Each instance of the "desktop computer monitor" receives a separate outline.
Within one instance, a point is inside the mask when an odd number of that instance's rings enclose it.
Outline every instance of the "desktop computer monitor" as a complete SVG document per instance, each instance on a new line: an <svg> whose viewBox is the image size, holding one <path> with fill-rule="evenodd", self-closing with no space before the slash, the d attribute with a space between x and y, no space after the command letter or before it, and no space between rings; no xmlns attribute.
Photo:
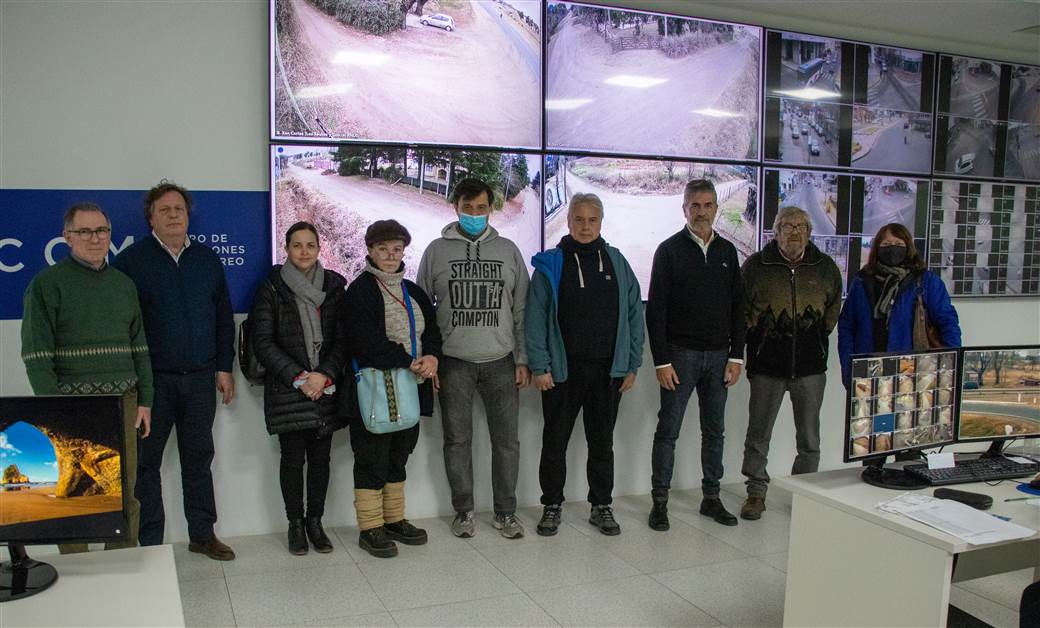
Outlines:
<svg viewBox="0 0 1040 628"><path fill-rule="evenodd" d="M1002 446L1014 439L1040 436L1040 345L985 347L963 349L962 366L959 384L960 393L958 442L987 441L992 442L991 453L998 454Z"/></svg>
<svg viewBox="0 0 1040 628"><path fill-rule="evenodd" d="M958 350L946 350L858 355L852 357L850 386L848 391L843 458L845 462L863 460L866 464L863 479L869 483L889 486L910 487L919 484L919 480L903 476L900 470L883 468L887 456L937 447L955 442L956 388L958 365Z"/></svg>
<svg viewBox="0 0 1040 628"><path fill-rule="evenodd" d="M39 397L0 397L0 543L8 545L12 560L0 565L0 601L22 597L43 590L57 577L49 565L28 559L23 546L35 544L108 542L128 539L126 504L131 497L125 489L126 470L122 399L118 396L43 396Z"/></svg>

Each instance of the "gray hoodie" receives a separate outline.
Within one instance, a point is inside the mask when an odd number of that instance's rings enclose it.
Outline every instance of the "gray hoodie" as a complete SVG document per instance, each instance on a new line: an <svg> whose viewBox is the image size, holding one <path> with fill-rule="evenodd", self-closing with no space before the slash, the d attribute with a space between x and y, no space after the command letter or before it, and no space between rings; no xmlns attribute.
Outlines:
<svg viewBox="0 0 1040 628"><path fill-rule="evenodd" d="M437 321L443 337L443 353L454 358L477 363L493 361L512 353L517 364L527 364L524 336L524 310L529 280L527 267L517 246L490 226L473 242L459 232L457 222L452 222L443 229L440 237L426 247L419 266L417 283L430 297L436 307Z"/></svg>

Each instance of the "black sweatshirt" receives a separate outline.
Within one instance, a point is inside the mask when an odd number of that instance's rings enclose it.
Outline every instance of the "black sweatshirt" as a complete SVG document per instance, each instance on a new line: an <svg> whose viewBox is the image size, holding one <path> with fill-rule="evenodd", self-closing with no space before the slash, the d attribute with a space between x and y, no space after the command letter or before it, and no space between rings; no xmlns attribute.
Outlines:
<svg viewBox="0 0 1040 628"><path fill-rule="evenodd" d="M568 360L590 360L609 359L613 358L617 333L619 303L617 281L612 264L605 250L606 242L601 238L587 244L580 244L570 236L565 236L558 245L563 252L563 268L559 286L558 319Z"/></svg>
<svg viewBox="0 0 1040 628"><path fill-rule="evenodd" d="M728 349L730 359L743 359L745 328L742 306L743 284L736 251L732 243L715 234L708 247L707 258L686 227L663 242L655 252L650 283L646 314L651 349L655 366L672 363L669 344L699 351Z"/></svg>

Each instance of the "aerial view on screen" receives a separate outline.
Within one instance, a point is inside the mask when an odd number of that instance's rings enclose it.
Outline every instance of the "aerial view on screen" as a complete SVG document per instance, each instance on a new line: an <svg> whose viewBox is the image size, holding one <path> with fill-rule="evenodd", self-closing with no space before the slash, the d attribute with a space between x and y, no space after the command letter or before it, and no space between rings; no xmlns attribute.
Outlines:
<svg viewBox="0 0 1040 628"><path fill-rule="evenodd" d="M570 197L577 193L596 193L604 204L603 236L610 244L620 249L629 261L646 297L654 253L660 243L684 227L683 190L688 180L702 178L710 179L716 187L719 208L715 222L716 231L735 245L741 263L757 249L757 169L750 167L685 162L551 155L546 157L545 208L545 247L552 248L567 232L567 209Z"/></svg>
<svg viewBox="0 0 1040 628"><path fill-rule="evenodd" d="M826 165L833 166L838 164L839 105L835 103L784 98L779 100L779 124L778 129L780 137L779 147L780 153L776 158L786 163L801 165Z"/></svg>
<svg viewBox="0 0 1040 628"><path fill-rule="evenodd" d="M963 57L950 57L951 69L949 77L942 77L949 80L949 106L946 112L959 116L990 119L996 119L998 111L1000 76L1001 69L999 64L985 60Z"/></svg>
<svg viewBox="0 0 1040 628"><path fill-rule="evenodd" d="M923 233L914 233L918 214L922 212L926 213L927 207L918 207L918 185L927 185L928 182L899 177L864 177L863 213L862 234L867 235L876 234L881 228L890 223L899 223L907 227L912 236L924 237Z"/></svg>
<svg viewBox="0 0 1040 628"><path fill-rule="evenodd" d="M272 39L273 132L275 137L345 139L536 148L541 145L541 3L537 0L508 0L473 2L459 0L275 0Z"/></svg>
<svg viewBox="0 0 1040 628"><path fill-rule="evenodd" d="M875 107L913 112L918 112L921 108L921 94L926 82L932 79L931 75L925 77L923 59L933 57L919 51L879 46L870 46L869 63L867 72L868 88L868 104Z"/></svg>
<svg viewBox="0 0 1040 628"><path fill-rule="evenodd" d="M928 113L916 113L897 110L855 106L853 110L852 163L855 168L928 173L930 169L932 148L932 116Z"/></svg>
<svg viewBox="0 0 1040 628"><path fill-rule="evenodd" d="M988 438L1031 434L1040 434L1040 348L965 351L963 374L961 385L960 438Z"/></svg>
<svg viewBox="0 0 1040 628"><path fill-rule="evenodd" d="M547 143L550 148L605 151L618 153L744 159L756 158L759 116L761 28L565 2L549 2L547 9Z"/></svg>
<svg viewBox="0 0 1040 628"><path fill-rule="evenodd" d="M840 96L842 82L841 71L841 41L820 36L784 32L781 37L780 62L780 85L770 85L770 94L813 100L837 100Z"/></svg>
<svg viewBox="0 0 1040 628"><path fill-rule="evenodd" d="M279 264L286 259L281 236L294 223L302 219L314 223L322 237L320 259L323 266L341 273L350 280L364 269L366 250L363 233L374 220L393 218L405 226L413 237L405 256L406 277L414 278L424 248L440 235L442 228L458 218L448 199L455 182L466 176L475 176L489 183L496 195L490 225L516 243L527 260L540 249L541 206L539 200L541 160L538 156L495 152L434 149L430 150L343 145L337 147L272 146L274 257Z"/></svg>
<svg viewBox="0 0 1040 628"><path fill-rule="evenodd" d="M995 168L994 156L995 152L996 123L990 120L939 115L936 123L947 127L946 142L946 162L936 164L936 170L961 175L994 176Z"/></svg>

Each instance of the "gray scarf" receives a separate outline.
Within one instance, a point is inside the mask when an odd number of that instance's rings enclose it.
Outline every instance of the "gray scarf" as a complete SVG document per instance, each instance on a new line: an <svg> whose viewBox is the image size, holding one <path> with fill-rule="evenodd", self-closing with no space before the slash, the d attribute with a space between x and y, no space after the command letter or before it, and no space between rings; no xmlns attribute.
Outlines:
<svg viewBox="0 0 1040 628"><path fill-rule="evenodd" d="M318 365L318 358L323 340L320 315L319 309L327 294L322 290L324 282L324 271L319 261L306 273L301 272L293 263L287 261L280 270L280 276L293 294L297 305L304 335L305 346L310 363L308 368L312 369Z"/></svg>
<svg viewBox="0 0 1040 628"><path fill-rule="evenodd" d="M897 294L911 270L902 266L892 267L876 262L877 269L876 278L881 284L876 301L874 305L873 315L875 319L888 321Z"/></svg>

